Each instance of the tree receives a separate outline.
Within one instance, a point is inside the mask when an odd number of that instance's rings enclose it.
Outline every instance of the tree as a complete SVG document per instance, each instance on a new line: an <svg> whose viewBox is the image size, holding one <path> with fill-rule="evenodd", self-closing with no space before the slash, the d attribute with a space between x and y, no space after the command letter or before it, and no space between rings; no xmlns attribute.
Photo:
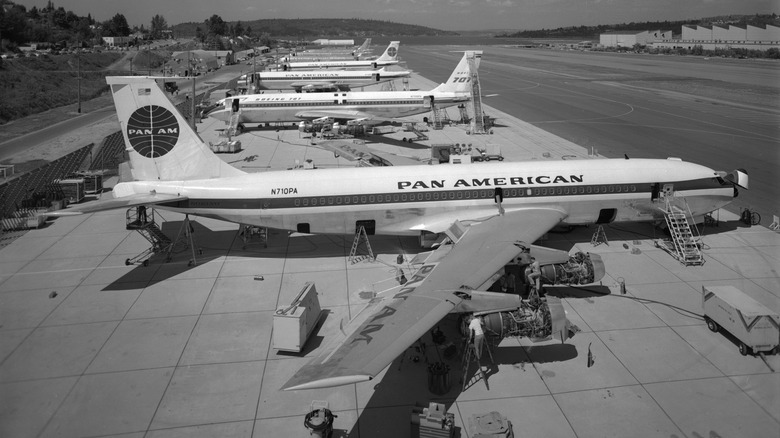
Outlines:
<svg viewBox="0 0 780 438"><path fill-rule="evenodd" d="M232 31L232 35L234 38L240 36L244 35L244 30L242 26L240 21L238 21L233 27Z"/></svg>
<svg viewBox="0 0 780 438"><path fill-rule="evenodd" d="M159 39L162 35L162 31L167 29L168 25L164 17L158 14L152 18L150 32L151 30L151 35L153 39Z"/></svg>
<svg viewBox="0 0 780 438"><path fill-rule="evenodd" d="M197 26L195 30L195 35L196 39L202 43L204 43L206 35L205 34L199 26Z"/></svg>
<svg viewBox="0 0 780 438"><path fill-rule="evenodd" d="M103 26L105 30L105 36L128 36L130 33L130 28L124 15L120 14L116 14L113 18L105 22Z"/></svg>
<svg viewBox="0 0 780 438"><path fill-rule="evenodd" d="M227 25L222 18L215 14L205 21L207 28L207 32L211 35L224 36L227 32Z"/></svg>

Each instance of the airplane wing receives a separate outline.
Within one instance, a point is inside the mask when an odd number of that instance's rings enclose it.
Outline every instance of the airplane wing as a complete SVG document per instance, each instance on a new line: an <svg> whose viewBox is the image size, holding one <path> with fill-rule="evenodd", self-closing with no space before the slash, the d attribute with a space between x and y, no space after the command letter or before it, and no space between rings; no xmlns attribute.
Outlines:
<svg viewBox="0 0 780 438"><path fill-rule="evenodd" d="M359 119L362 119L364 124L377 124L385 122L392 122L394 119L380 117L375 115L359 111L350 111L346 110L342 111L324 110L309 110L305 111L301 111L295 114L295 117L305 120L313 120L318 118L327 117L340 121L347 121Z"/></svg>
<svg viewBox="0 0 780 438"><path fill-rule="evenodd" d="M541 209L537 208L509 212L469 224L455 222L447 234L456 242L452 245L445 245L431 254L406 284L377 296L368 303L312 360L298 371L281 389L290 390L321 388L360 382L372 379L418 339L432 328L451 310L482 311L519 307L519 299L516 295L480 293L491 297L481 301L470 295L470 290L477 288L513 258L521 252L520 243L535 241L566 217L566 213L557 209Z"/></svg>
<svg viewBox="0 0 780 438"><path fill-rule="evenodd" d="M78 205L70 206L66 209L46 212L47 216L57 217L75 215L115 209L129 208L144 205L152 205L185 200L189 198L183 196L179 196L166 194L151 193L147 194L138 194L102 200L98 200Z"/></svg>

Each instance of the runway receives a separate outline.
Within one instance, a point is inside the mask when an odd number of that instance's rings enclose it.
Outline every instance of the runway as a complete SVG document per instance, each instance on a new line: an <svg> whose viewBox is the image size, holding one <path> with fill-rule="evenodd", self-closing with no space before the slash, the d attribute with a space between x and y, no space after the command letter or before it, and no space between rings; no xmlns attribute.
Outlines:
<svg viewBox="0 0 780 438"><path fill-rule="evenodd" d="M508 338L494 348L486 381L469 372L464 386L460 353L451 358L427 335L421 348L409 348L373 381L321 390L283 392L278 389L374 294L394 285L398 254L407 262L420 250L414 238L372 236L371 243L378 262L348 260L353 236L292 234L271 229L267 245L243 241L237 225L194 217L195 261L189 248L176 251L169 263L162 254L151 258L147 267L124 263L150 246L142 236L126 229L124 210L53 219L40 229L30 230L0 252L0 437L310 437L302 422L313 401L326 401L335 414L335 438L393 438L410 436L412 407L437 401L451 413L460 438L471 438L471 416L497 411L513 422L515 436L575 438L604 437L759 437L780 435L780 356L742 356L728 334L710 332L701 318L701 286L731 284L777 312L780 308L780 234L761 226L748 227L729 211L717 212L718 225L702 228L705 265L687 268L653 244L661 236L649 224L605 225L607 242L592 242L594 227L545 235L537 244L569 251L585 251L600 254L608 270L602 282L584 289L555 289L578 332L565 343ZM590 160L592 145L602 154L613 151L605 145L636 130L654 138L636 140L643 144L668 143L649 126L665 122L672 133L687 131L690 118L700 130L705 124L698 112L656 116L622 87L571 79L552 81L539 71L522 71L525 83L508 76L487 80L491 71L512 68L494 66L486 47L483 94L525 113L523 118L495 106L487 109L500 123L489 136L468 135L462 125L429 132L430 140L410 144L400 140L411 134L400 129L388 135L368 137L367 144L387 158L422 163L432 143L500 144L506 160ZM219 157L248 173L291 168L310 158L319 168L355 165L311 144L311 139L294 129L252 128L238 136L245 150ZM273 319L277 308L286 307L308 281L315 282L326 315L301 354L281 353L272 347ZM406 52L422 54L414 70L454 65L441 60L460 57L439 48L406 48ZM451 367L449 389L441 395L429 391L428 365L441 361ZM412 77L411 87L424 89L446 79L449 69ZM223 123L207 119L197 127L205 142L219 142ZM161 211L163 231L173 239L181 229L183 216ZM449 316L440 322L449 343L461 345L455 318ZM588 137L591 142L582 146L550 132L556 129ZM627 111L624 100L635 103L643 117ZM732 155L724 171L736 166L742 155ZM570 103L574 92L584 94L580 102ZM597 95L605 89L617 95Z"/></svg>
<svg viewBox="0 0 780 438"><path fill-rule="evenodd" d="M488 105L607 157L665 158L673 156L728 172L736 168L746 168L752 178L750 190L742 192L731 208L736 211L746 206L758 210L766 226L780 211L780 186L776 174L780 166L780 63L761 60L707 60L691 57L659 56L491 47L485 47L479 72L484 104ZM431 80L445 81L448 74L447 69L467 46L450 47L402 46L402 56L414 70Z"/></svg>

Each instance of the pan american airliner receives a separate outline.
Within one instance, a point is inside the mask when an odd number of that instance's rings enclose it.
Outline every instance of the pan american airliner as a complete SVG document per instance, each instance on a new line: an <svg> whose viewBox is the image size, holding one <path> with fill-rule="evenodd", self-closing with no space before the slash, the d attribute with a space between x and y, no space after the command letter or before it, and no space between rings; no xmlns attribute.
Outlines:
<svg viewBox="0 0 780 438"><path fill-rule="evenodd" d="M528 247L543 267L569 257L568 253L531 244L556 226L663 220L665 197L683 198L695 219L728 204L747 183L747 172L737 170L727 173L677 159L607 159L507 162L480 164L291 170L245 173L215 156L151 77L108 77L131 166L132 180L116 184L111 197L50 213L58 216L143 206L238 223L309 233L353 234L360 226L370 234L425 236L444 232L450 240L427 255L406 284L375 297L331 339L282 388L289 390L329 387L371 380L450 312L491 314L519 305L517 295L483 292L496 273ZM595 254L588 255L592 283L603 276L603 266Z"/></svg>
<svg viewBox="0 0 780 438"><path fill-rule="evenodd" d="M385 51L378 58L371 60L367 59L353 60L330 60L312 61L290 62L282 62L280 65L283 70L291 70L332 69L370 68L376 69L380 67L398 64L398 50L400 43L399 41L391 41Z"/></svg>
<svg viewBox="0 0 780 438"><path fill-rule="evenodd" d="M352 121L367 125L373 125L390 121L399 118L431 111L433 106L444 108L470 101L472 92L471 75L468 59L473 58L474 68L478 68L482 51L466 51L462 58L446 82L428 91L366 91L323 93L307 93L303 94L283 93L240 95L221 100L216 108L207 116L229 122L234 115L238 117L237 123L299 122L325 118L348 122Z"/></svg>

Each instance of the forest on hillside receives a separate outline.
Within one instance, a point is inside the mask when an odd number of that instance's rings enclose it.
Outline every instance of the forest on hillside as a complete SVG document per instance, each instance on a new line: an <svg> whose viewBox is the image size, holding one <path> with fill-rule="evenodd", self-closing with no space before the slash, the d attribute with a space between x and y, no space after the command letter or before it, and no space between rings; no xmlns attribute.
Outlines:
<svg viewBox="0 0 780 438"><path fill-rule="evenodd" d="M769 24L780 26L780 19L777 14L757 14L753 15L736 15L718 16L699 19L674 21L633 22L618 24L610 24L591 26L579 26L561 27L554 29L524 30L513 33L504 33L496 36L497 37L538 38L581 38L585 39L596 38L602 33L618 31L670 30L676 35L682 34L682 25L704 26L721 25L726 26L731 25L743 27L747 25L763 27Z"/></svg>

